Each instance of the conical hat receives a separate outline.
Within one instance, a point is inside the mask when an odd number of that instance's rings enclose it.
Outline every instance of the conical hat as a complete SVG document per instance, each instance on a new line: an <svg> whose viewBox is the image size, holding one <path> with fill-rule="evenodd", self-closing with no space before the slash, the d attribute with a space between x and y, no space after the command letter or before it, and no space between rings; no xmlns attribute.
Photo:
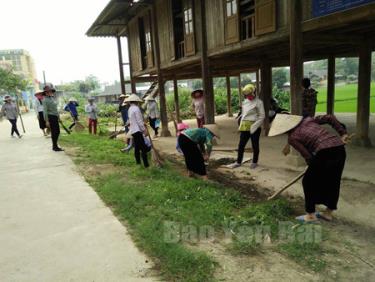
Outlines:
<svg viewBox="0 0 375 282"><path fill-rule="evenodd" d="M277 114L271 125L270 132L269 130L268 136L271 136L269 137L280 135L285 133L296 127L302 120L304 118L301 116L295 115L281 114Z"/></svg>
<svg viewBox="0 0 375 282"><path fill-rule="evenodd" d="M125 102L142 102L144 101L140 98L139 97L139 96L135 94L131 94L128 98L125 99Z"/></svg>
<svg viewBox="0 0 375 282"><path fill-rule="evenodd" d="M213 135L220 139L220 132L218 126L215 124L206 124L208 125L204 125L204 128L208 129Z"/></svg>

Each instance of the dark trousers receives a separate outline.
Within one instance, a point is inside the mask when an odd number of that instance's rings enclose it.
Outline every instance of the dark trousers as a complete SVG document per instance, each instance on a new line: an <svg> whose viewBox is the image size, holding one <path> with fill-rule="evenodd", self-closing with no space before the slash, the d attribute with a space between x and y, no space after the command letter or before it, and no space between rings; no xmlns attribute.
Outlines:
<svg viewBox="0 0 375 282"><path fill-rule="evenodd" d="M252 146L253 152L253 158L252 163L257 163L258 162L260 149L259 148L259 143L261 131L261 128L259 128L252 134L251 135L250 131L241 131L240 137L240 141L238 147L238 152L237 163L241 164L242 162L246 144L251 139Z"/></svg>
<svg viewBox="0 0 375 282"><path fill-rule="evenodd" d="M204 117L198 118L197 116L196 121L197 119L197 124L198 128L203 128L203 127L205 124L205 118Z"/></svg>
<svg viewBox="0 0 375 282"><path fill-rule="evenodd" d="M16 133L19 137L20 135L20 134L17 127L17 119L9 119L9 121L11 124L11 136L15 135L13 134Z"/></svg>
<svg viewBox="0 0 375 282"><path fill-rule="evenodd" d="M305 196L305 208L307 213L315 213L315 205L322 204L331 210L336 210L340 192L341 178L345 163L346 158L346 154L344 146L337 146L339 147L330 148L319 151L310 163L302 182Z"/></svg>
<svg viewBox="0 0 375 282"><path fill-rule="evenodd" d="M156 136L157 134L158 136L158 128L156 126L156 122L157 118L150 118L149 116L149 120L151 128L154 130Z"/></svg>
<svg viewBox="0 0 375 282"><path fill-rule="evenodd" d="M58 139L60 134L60 130L59 121L58 117L53 115L48 115L49 125L50 123L51 136L53 147L53 149L57 149L58 147Z"/></svg>
<svg viewBox="0 0 375 282"><path fill-rule="evenodd" d="M75 126L77 121L78 121L78 115L72 115L73 122L69 127L69 129L71 129Z"/></svg>
<svg viewBox="0 0 375 282"><path fill-rule="evenodd" d="M149 150L149 149L145 143L143 135L141 132L137 132L133 134L132 133L134 145L134 153L136 161L137 164L141 164L141 154L142 156L143 163L145 167L149 167L148 159L147 154Z"/></svg>
<svg viewBox="0 0 375 282"><path fill-rule="evenodd" d="M197 144L183 134L180 134L178 138L178 143L182 152L183 152L187 169L188 170L202 176L207 175L206 169L203 156L201 151L199 148L198 144Z"/></svg>

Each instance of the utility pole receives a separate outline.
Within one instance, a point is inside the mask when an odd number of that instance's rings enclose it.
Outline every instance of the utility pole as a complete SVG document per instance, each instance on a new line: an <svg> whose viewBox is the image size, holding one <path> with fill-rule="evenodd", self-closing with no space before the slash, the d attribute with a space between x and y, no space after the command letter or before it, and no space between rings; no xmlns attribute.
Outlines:
<svg viewBox="0 0 375 282"><path fill-rule="evenodd" d="M45 71L43 69L43 74L44 86L46 85Z"/></svg>

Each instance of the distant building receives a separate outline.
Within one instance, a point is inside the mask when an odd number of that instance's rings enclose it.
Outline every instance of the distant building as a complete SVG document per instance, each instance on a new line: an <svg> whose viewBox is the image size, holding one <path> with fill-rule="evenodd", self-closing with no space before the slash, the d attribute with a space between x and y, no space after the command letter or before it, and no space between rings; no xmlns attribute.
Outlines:
<svg viewBox="0 0 375 282"><path fill-rule="evenodd" d="M30 81L33 85L36 90L39 86L38 81L37 82L35 67L33 59L27 51L22 49L10 49L8 50L0 50L0 67L4 68L8 68L12 67L15 73L21 76L25 79Z"/></svg>

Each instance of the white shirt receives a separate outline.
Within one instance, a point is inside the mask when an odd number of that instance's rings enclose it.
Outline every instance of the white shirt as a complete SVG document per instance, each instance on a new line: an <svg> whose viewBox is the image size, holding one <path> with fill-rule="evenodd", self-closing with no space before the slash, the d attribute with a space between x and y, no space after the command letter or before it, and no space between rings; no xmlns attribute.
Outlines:
<svg viewBox="0 0 375 282"><path fill-rule="evenodd" d="M201 118L204 117L205 108L204 105L204 99L203 97L201 98L194 98L193 101L193 105L195 110L196 116L197 118Z"/></svg>
<svg viewBox="0 0 375 282"><path fill-rule="evenodd" d="M94 104L90 105L92 104L87 104L85 108L85 112L88 113L89 118L93 120L96 120L97 119L97 115L98 111L97 106Z"/></svg>
<svg viewBox="0 0 375 282"><path fill-rule="evenodd" d="M129 129L131 133L132 134L133 134L137 132L144 132L146 129L144 125L144 122L142 113L140 109L137 105L133 104L130 105L128 112L130 126Z"/></svg>
<svg viewBox="0 0 375 282"><path fill-rule="evenodd" d="M35 111L38 112L36 113L43 112L44 108L42 102L41 104L40 100L36 99L35 102Z"/></svg>
<svg viewBox="0 0 375 282"><path fill-rule="evenodd" d="M242 103L242 115L241 120L252 121L253 123L250 132L253 133L261 126L265 118L265 113L263 103L259 98L255 98L255 99L251 101L247 99L245 99Z"/></svg>
<svg viewBox="0 0 375 282"><path fill-rule="evenodd" d="M158 105L156 101L148 101L147 103L146 112L147 116L152 119L159 118L159 114Z"/></svg>

